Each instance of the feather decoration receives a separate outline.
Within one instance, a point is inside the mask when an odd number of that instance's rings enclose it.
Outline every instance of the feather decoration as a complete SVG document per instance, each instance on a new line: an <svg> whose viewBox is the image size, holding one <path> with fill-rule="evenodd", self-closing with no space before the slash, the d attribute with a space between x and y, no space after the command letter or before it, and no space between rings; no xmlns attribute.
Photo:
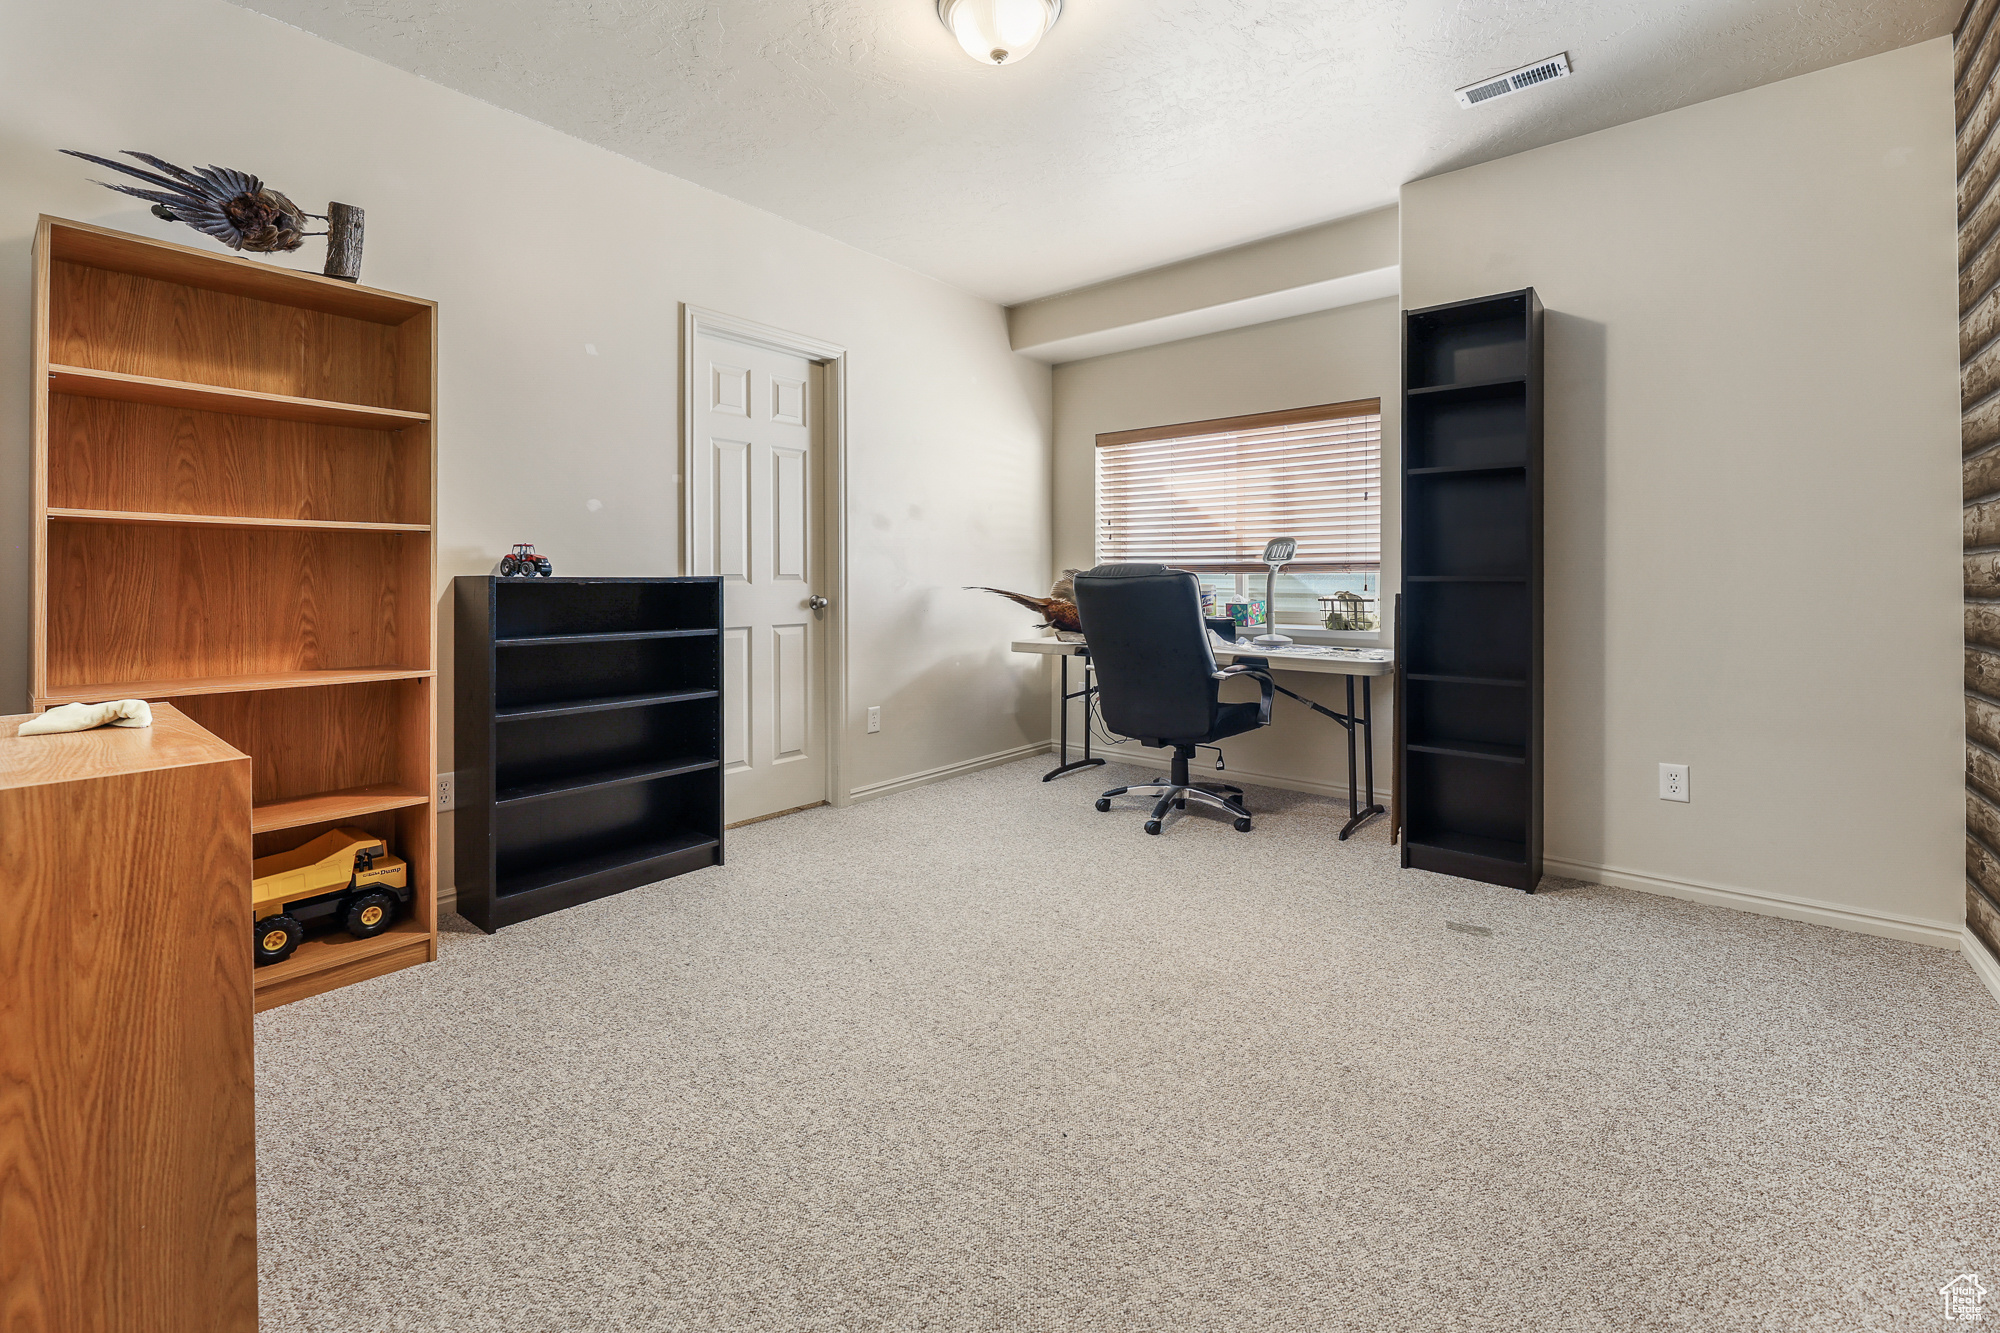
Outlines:
<svg viewBox="0 0 2000 1333"><path fill-rule="evenodd" d="M1039 598L991 587L969 587L965 590L987 591L1011 600L1043 616L1047 627L1062 631L1081 633L1082 628L1074 600L1055 597Z"/></svg>
<svg viewBox="0 0 2000 1333"><path fill-rule="evenodd" d="M147 189L121 183L95 182L117 192L151 202L153 213L164 220L182 222L236 249L264 253L297 251L306 236L325 234L305 231L306 219L324 216L305 213L281 192L268 188L257 176L212 164L206 168L183 168L151 154L126 149L121 152L157 170L150 171L101 156L68 149L59 151L128 176L155 188Z"/></svg>

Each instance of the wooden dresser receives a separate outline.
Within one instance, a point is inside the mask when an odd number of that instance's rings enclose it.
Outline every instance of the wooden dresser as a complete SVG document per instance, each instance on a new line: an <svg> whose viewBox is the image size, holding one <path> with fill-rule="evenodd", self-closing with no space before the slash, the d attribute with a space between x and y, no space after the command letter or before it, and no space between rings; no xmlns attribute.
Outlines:
<svg viewBox="0 0 2000 1333"><path fill-rule="evenodd" d="M252 1026L250 759L166 704L154 704L154 726L23 737L15 734L28 715L0 718L0 1328L40 1333L254 1333L257 1321Z"/></svg>

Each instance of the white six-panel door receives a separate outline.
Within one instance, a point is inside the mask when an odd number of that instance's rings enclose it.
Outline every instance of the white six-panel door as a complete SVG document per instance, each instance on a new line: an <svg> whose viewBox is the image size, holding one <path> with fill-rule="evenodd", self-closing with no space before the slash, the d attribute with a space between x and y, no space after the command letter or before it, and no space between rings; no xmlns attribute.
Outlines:
<svg viewBox="0 0 2000 1333"><path fill-rule="evenodd" d="M827 799L822 612L813 606L820 574L824 459L819 447L820 369L805 358L704 333L696 349L694 432L689 448L692 573L724 576L723 638L725 821L731 823L810 805Z"/></svg>

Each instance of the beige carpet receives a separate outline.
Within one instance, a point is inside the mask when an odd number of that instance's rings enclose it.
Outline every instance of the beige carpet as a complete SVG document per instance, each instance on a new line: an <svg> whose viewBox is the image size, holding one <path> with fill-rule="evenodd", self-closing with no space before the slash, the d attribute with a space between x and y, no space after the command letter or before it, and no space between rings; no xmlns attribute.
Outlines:
<svg viewBox="0 0 2000 1333"><path fill-rule="evenodd" d="M733 832L729 865L483 937L458 922L438 963L274 1011L259 1018L260 1223L265 1332L854 1329L965 1330L1903 1329L1941 1327L1935 1288L1968 1270L2000 1293L2000 1010L1957 954L1631 893L1557 883L1536 897L1397 868L1380 825L1343 846L1332 803L1254 789L1255 834L1199 814L1148 838L1136 802L1100 816L1090 801L1120 770L1038 783L1043 758L842 810L819 809Z"/></svg>

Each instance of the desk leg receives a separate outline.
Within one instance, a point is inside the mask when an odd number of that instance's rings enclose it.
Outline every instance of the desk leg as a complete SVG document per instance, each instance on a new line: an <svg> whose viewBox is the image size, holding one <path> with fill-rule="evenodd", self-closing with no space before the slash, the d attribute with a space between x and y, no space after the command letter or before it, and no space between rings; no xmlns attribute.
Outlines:
<svg viewBox="0 0 2000 1333"><path fill-rule="evenodd" d="M1073 694L1069 689L1067 668L1070 655L1059 655L1060 682L1059 765L1041 777L1046 782L1064 774L1082 769L1104 765L1106 761L1090 755L1090 710L1094 689L1091 684L1091 669L1086 659L1084 670L1084 687ZM1085 714L1084 756L1075 762L1068 761L1068 708L1071 700L1079 697L1084 700Z"/></svg>
<svg viewBox="0 0 2000 1333"><path fill-rule="evenodd" d="M1362 698L1363 756L1365 776L1366 804L1372 809L1381 809L1376 805L1374 774L1372 735L1372 677L1362 677Z"/></svg>
<svg viewBox="0 0 2000 1333"><path fill-rule="evenodd" d="M1082 665L1084 679L1081 694L1085 715L1084 719L1085 733L1083 740L1083 764L1100 767L1105 761L1101 759L1093 759L1091 750L1093 737L1091 722L1091 712L1094 705L1095 688L1093 683L1094 671L1090 659L1085 656Z"/></svg>
<svg viewBox="0 0 2000 1333"><path fill-rule="evenodd" d="M1361 683L1361 713L1357 716L1354 709L1354 676L1347 678L1348 704L1348 769L1351 817L1339 832L1339 839L1345 840L1371 817L1387 812L1375 801L1373 765L1372 702L1371 678L1363 676ZM1355 755L1356 731L1360 733L1366 779L1366 805L1362 806L1357 796Z"/></svg>

